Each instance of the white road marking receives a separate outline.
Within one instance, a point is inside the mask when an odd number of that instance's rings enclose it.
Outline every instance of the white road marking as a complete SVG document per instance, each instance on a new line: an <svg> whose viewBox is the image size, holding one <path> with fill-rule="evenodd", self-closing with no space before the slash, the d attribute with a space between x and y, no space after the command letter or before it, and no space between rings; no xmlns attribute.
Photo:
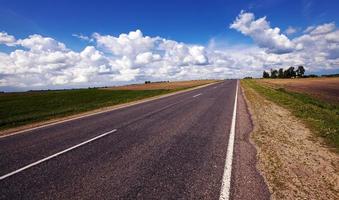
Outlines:
<svg viewBox="0 0 339 200"><path fill-rule="evenodd" d="M230 196L231 182L232 163L233 159L233 151L234 147L235 131L237 107L238 87L238 80L237 82L235 98L233 113L232 119L230 132L227 151L223 177L219 200L228 200Z"/></svg>
<svg viewBox="0 0 339 200"><path fill-rule="evenodd" d="M197 97L203 94L201 93L198 94L193 96L193 98Z"/></svg>
<svg viewBox="0 0 339 200"><path fill-rule="evenodd" d="M215 90L217 87L214 87Z"/></svg>
<svg viewBox="0 0 339 200"><path fill-rule="evenodd" d="M93 138L76 145L59 152L47 157L30 164L23 167L14 171L4 175L0 177L0 180L2 180L20 172L32 167L46 161L56 157L67 152L77 148L88 143L98 139L112 133L117 131L118 130L114 129L110 131L102 134Z"/></svg>

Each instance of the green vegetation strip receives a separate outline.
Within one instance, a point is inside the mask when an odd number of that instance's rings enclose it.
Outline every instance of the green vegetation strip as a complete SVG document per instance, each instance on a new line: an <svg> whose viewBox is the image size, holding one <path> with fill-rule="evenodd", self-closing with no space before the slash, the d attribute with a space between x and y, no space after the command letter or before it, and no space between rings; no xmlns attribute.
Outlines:
<svg viewBox="0 0 339 200"><path fill-rule="evenodd" d="M289 91L287 91L283 88L273 88L263 84L258 80L241 80L243 86L252 88L257 92L265 97L269 100L292 111L295 116L303 120L310 129L319 136L325 139L328 145L335 148L337 153L339 150L339 104L334 105L317 99L308 95ZM295 130L296 132L299 130Z"/></svg>
<svg viewBox="0 0 339 200"><path fill-rule="evenodd" d="M47 120L58 117L62 117L99 108L109 106L120 104L155 96L165 94L176 91L179 89L171 90L144 90L140 91L134 90L119 90L115 91L111 90L91 89L79 89L77 90L51 91L37 92L31 92L0 94L0 130L14 127L40 121Z"/></svg>

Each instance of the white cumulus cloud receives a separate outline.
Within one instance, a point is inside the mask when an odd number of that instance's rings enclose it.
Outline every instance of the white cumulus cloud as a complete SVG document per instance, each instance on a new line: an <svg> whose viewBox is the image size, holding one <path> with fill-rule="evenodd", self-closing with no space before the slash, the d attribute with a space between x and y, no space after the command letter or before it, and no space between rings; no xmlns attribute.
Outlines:
<svg viewBox="0 0 339 200"><path fill-rule="evenodd" d="M103 36L98 33L94 33L93 36L96 41L98 46L104 48L108 51L109 51L114 55L119 56L123 55L130 56L136 56L137 54L146 52L153 48L154 44L154 41L158 39L147 36L144 37L142 32L139 30L135 30L137 31L132 31L127 34L122 34L117 37L116 37L109 35Z"/></svg>
<svg viewBox="0 0 339 200"><path fill-rule="evenodd" d="M245 35L250 36L259 47L266 48L268 52L275 53L288 53L292 51L296 48L295 44L291 41L283 34L280 33L280 29L277 27L271 29L270 24L266 19L266 17L261 17L263 18L255 19L254 13L250 13L242 11L241 12L234 22L229 27L239 31Z"/></svg>
<svg viewBox="0 0 339 200"><path fill-rule="evenodd" d="M15 88L19 90L76 87L101 86L137 82L163 80L174 80L220 78L238 78L246 76L261 76L262 70L299 65L304 65L307 71L312 73L327 70L339 70L339 30L334 23L321 24L307 28L303 35L290 39L280 32L280 28L271 28L265 17L256 20L253 13L241 12L230 27L239 31L245 35L253 38L255 44L229 45L223 41L212 39L207 46L185 43L156 36L157 37L146 36L139 30L129 32L118 35L103 35L96 33L85 39L91 43L80 51L71 50L65 44L50 37L46 37L38 34L31 35L25 38L17 39L12 35L5 32L0 32L0 45L13 46L9 52L0 52L0 90L8 90L5 88Z"/></svg>
<svg viewBox="0 0 339 200"><path fill-rule="evenodd" d="M14 46L16 41L15 37L11 35L9 35L5 32L0 32L0 44L4 44L8 46Z"/></svg>
<svg viewBox="0 0 339 200"><path fill-rule="evenodd" d="M2 31L2 36L8 38L14 38L3 40L6 45L10 44L18 48L9 53L0 52L0 87L16 87L29 88L44 87L53 88L56 86L65 86L110 85L120 82L138 81L147 80L159 80L180 79L183 77L204 77L200 71L203 70L201 66L208 64L208 59L206 54L205 47L197 45L190 45L158 37L154 37L144 36L140 30L136 30L128 33L117 36L107 35L103 36L97 33L94 33L92 39L96 46L88 46L79 52L73 51L67 48L65 44L49 37L45 37L37 34L31 35L26 38L16 40L15 37Z"/></svg>
<svg viewBox="0 0 339 200"><path fill-rule="evenodd" d="M287 35L291 35L297 32L298 30L298 29L291 26L290 26L284 31Z"/></svg>
<svg viewBox="0 0 339 200"><path fill-rule="evenodd" d="M333 23L327 23L316 27L310 28L312 29L309 29L311 35L316 35L329 33L336 29L335 23L331 22Z"/></svg>

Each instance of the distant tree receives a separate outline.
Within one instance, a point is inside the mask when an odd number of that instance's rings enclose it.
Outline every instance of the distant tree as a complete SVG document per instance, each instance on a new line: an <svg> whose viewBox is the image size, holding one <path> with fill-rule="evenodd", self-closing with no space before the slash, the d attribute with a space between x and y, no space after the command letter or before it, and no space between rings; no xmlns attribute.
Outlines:
<svg viewBox="0 0 339 200"><path fill-rule="evenodd" d="M308 75L305 75L302 77L307 78L314 78L318 77L318 75L312 74Z"/></svg>
<svg viewBox="0 0 339 200"><path fill-rule="evenodd" d="M296 77L296 73L294 69L294 67L291 67L289 68L290 72L289 72L291 76L289 77Z"/></svg>
<svg viewBox="0 0 339 200"><path fill-rule="evenodd" d="M268 72L264 71L263 74L263 78L270 78L270 76Z"/></svg>
<svg viewBox="0 0 339 200"><path fill-rule="evenodd" d="M299 77L303 77L305 72L305 71L304 67L300 65L300 67L299 65L296 71L297 76Z"/></svg>
<svg viewBox="0 0 339 200"><path fill-rule="evenodd" d="M284 72L283 68L280 68L278 72L278 78L284 78Z"/></svg>
<svg viewBox="0 0 339 200"><path fill-rule="evenodd" d="M278 71L276 69L272 70L271 68L271 78L277 78L278 76Z"/></svg>
<svg viewBox="0 0 339 200"><path fill-rule="evenodd" d="M292 67L290 67L286 70L284 72L284 78L288 78L295 77L296 76L296 72L294 71L294 67L290 66Z"/></svg>
<svg viewBox="0 0 339 200"><path fill-rule="evenodd" d="M339 74L326 74L324 75L320 75L323 77L339 77Z"/></svg>
<svg viewBox="0 0 339 200"><path fill-rule="evenodd" d="M289 78L288 75L288 70L284 70L283 75L284 78Z"/></svg>

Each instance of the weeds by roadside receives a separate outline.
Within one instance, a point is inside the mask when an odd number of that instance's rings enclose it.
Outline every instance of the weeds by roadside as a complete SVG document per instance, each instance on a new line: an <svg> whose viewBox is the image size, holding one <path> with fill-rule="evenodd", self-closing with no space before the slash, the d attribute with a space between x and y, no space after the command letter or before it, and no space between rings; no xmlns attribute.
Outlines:
<svg viewBox="0 0 339 200"><path fill-rule="evenodd" d="M335 148L335 152L339 152L339 109L338 105L331 104L307 95L299 93L293 92L288 91L283 88L274 88L260 83L260 81L252 80L241 80L244 85L253 89L257 92L265 97L269 100L289 109L297 117L303 120L311 130L319 136L323 138L329 146Z"/></svg>

